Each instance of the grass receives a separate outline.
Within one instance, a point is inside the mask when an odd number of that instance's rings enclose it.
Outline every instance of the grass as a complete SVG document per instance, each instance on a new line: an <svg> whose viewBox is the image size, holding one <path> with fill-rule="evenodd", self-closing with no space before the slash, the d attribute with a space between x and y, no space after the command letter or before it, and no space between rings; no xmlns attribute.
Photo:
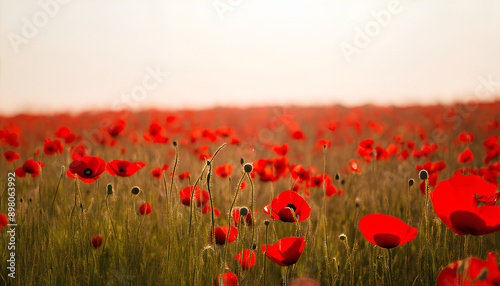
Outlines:
<svg viewBox="0 0 500 286"><path fill-rule="evenodd" d="M416 138L415 132L399 129L397 120L388 115L378 120L387 123L387 136L366 130L360 134L349 132L355 143L346 145L345 139L335 140L330 132L323 137L332 140L332 147L324 153L314 151L313 131L307 133L308 141L295 141L290 139L285 129L274 132L272 142L279 144L289 142L291 149L289 157L291 165L298 163L318 169L318 175L324 169L333 179L340 172L340 178L332 182L345 193L325 199L323 187L311 188L308 202L312 209L310 218L297 224L271 220L261 209L282 191L290 189L293 179L289 175L274 182L261 182L257 176L254 180L254 229L240 224L237 240L226 247L210 244L211 214L202 214L199 208L194 207L191 223L190 208L180 204L179 191L200 178L198 185L207 190L207 174L200 175L207 162L198 159L187 144L180 144L176 174L189 170L191 177L187 180L171 179L169 175L175 163L175 147L170 144L133 143L128 137L119 138L117 148L93 144L91 154L107 160L120 159L145 162L148 166L128 178L115 177L105 173L95 183L87 184L60 174L62 168L67 169L72 160L67 145L62 155L46 156L42 152L34 158L46 164L39 177L16 178L16 279L9 278L7 268L2 266L1 279L8 285L135 285L214 285L222 269L236 273L240 285L263 285L279 285L285 276L291 281L300 277L310 277L325 285L434 285L438 274L446 265L473 255L484 260L488 251L500 252L500 238L498 234L465 237L454 234L434 213L431 202L426 208L426 196L420 193L418 174L414 166L428 161L444 160L448 166L439 174L439 181L450 178L453 172L463 167L455 159L464 148L451 144L462 130L480 130L474 126L482 123L472 115L459 129L447 129L447 141L438 145L450 147L448 152L436 152L429 157L402 162L395 158L361 165L361 174L343 173L342 168L352 159L357 159L357 142L371 136L384 147L391 142L389 138L400 133L407 139ZM214 217L215 227L228 225L229 210L243 172L240 157L247 162L261 158L277 157L268 148L259 148L250 156L242 156L242 146L228 145L213 159L213 166L231 163L236 169L229 178L223 179L212 173L210 177L210 190L214 207L220 210L220 217ZM389 252L371 244L362 236L357 226L360 218L371 213L382 213L396 216L420 231L416 239ZM43 148L43 138L52 136L58 123L40 130L41 137L27 131L27 119L5 119L22 126L26 141L21 160L11 164L2 159L0 182L1 191L0 202L2 213L7 214L7 174L23 163L36 148ZM260 249L265 243L272 244L283 237L306 236L306 245L298 263L289 267L281 267L266 258ZM244 249L251 248L254 243L257 257L255 265L248 271L241 270L234 256ZM235 207L252 206L252 195L249 178L245 176L246 186L236 197ZM313 124L327 114L319 108L321 115L303 110L312 120L299 116L295 119L304 131L313 130ZM487 138L485 132L478 131L471 149L477 155L470 167L481 167L482 142ZM6 246L10 238L2 228L0 259L5 266L9 253ZM170 165L164 180L153 178L148 171L165 163ZM151 204L152 214L142 217L137 210L146 201ZM104 243L97 250L92 247L91 238L101 235ZM400 117L412 120L419 111L401 111ZM146 128L149 116L138 114L139 127ZM209 144L212 155L224 140ZM422 122L424 128L432 130L432 119ZM131 188L137 185L143 192L132 196ZM86 128L85 124L73 128L77 133ZM415 179L415 186L408 187L409 178ZM1 146L2 153L16 148ZM108 196L108 184L112 185L113 193ZM212 122L207 127L216 128L219 123ZM127 148L125 154L120 153L119 147ZM264 223L267 219L271 222L267 228ZM179 141L183 136L173 134ZM338 237L345 233L345 241ZM48 116L48 121L58 122Z"/></svg>

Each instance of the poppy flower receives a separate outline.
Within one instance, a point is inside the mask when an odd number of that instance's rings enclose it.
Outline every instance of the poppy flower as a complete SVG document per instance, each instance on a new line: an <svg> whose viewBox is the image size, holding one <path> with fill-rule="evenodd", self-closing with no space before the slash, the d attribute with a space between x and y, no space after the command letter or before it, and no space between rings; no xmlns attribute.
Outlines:
<svg viewBox="0 0 500 286"><path fill-rule="evenodd" d="M224 164L222 165L217 167L216 166L214 170L216 174L217 175L222 178L224 179L231 175L234 169L234 168L232 165L228 164Z"/></svg>
<svg viewBox="0 0 500 286"><path fill-rule="evenodd" d="M289 237L278 240L276 244L272 245L263 245L261 249L264 254L271 260L281 266L287 266L295 264L297 262L301 255L305 245L304 237Z"/></svg>
<svg viewBox="0 0 500 286"><path fill-rule="evenodd" d="M456 174L451 179L442 181L437 186L434 191L430 194L435 212L443 222L447 226L453 231L460 235L470 234L475 235L483 235L492 233L500 230L500 206L495 205L497 200L496 185L488 182L476 175L464 175Z"/></svg>
<svg viewBox="0 0 500 286"><path fill-rule="evenodd" d="M237 276L234 274L230 272L226 272L223 276L223 280L221 276L222 274L217 277L218 285L223 286L236 286L238 285L237 280ZM222 281L222 284L219 283Z"/></svg>
<svg viewBox="0 0 500 286"><path fill-rule="evenodd" d="M451 263L441 271L437 279L436 284L438 286L465 285L481 285L485 286L494 285L500 285L500 274L499 267L497 263L497 257L500 255L494 254L490 251L487 256L487 261L472 257L471 257L461 261Z"/></svg>
<svg viewBox="0 0 500 286"><path fill-rule="evenodd" d="M187 171L183 173L180 173L178 176L180 180L183 180L189 178L189 171Z"/></svg>
<svg viewBox="0 0 500 286"><path fill-rule="evenodd" d="M152 173L153 177L160 179L161 177L162 172L167 170L169 167L169 165L168 164L164 164L163 167L158 167L152 170L151 171L151 175Z"/></svg>
<svg viewBox="0 0 500 286"><path fill-rule="evenodd" d="M139 209L139 210L142 216L143 215L147 215L151 213L151 207L149 203L147 202L143 204L142 204Z"/></svg>
<svg viewBox="0 0 500 286"><path fill-rule="evenodd" d="M474 135L472 133L468 132L463 132L459 135L458 140L459 142L464 143L472 143L474 140Z"/></svg>
<svg viewBox="0 0 500 286"><path fill-rule="evenodd" d="M6 151L4 154L4 156L7 161L8 162L12 162L20 158L20 155L17 153L13 151Z"/></svg>
<svg viewBox="0 0 500 286"><path fill-rule="evenodd" d="M1 130L0 131L0 141L4 142L7 146L8 145L15 147L19 147L18 136L18 134L14 132L11 132L5 129Z"/></svg>
<svg viewBox="0 0 500 286"><path fill-rule="evenodd" d="M2 214L0 214L0 234L1 232L1 228L7 226L8 222L6 216Z"/></svg>
<svg viewBox="0 0 500 286"><path fill-rule="evenodd" d="M464 163L465 164L471 162L473 158L473 154L471 150L470 149L466 149L459 155L458 160L460 163Z"/></svg>
<svg viewBox="0 0 500 286"><path fill-rule="evenodd" d="M208 205L206 205L202 210L202 214L206 214L211 213L211 207ZM214 215L218 217L220 217L220 211L216 208L214 208Z"/></svg>
<svg viewBox="0 0 500 286"><path fill-rule="evenodd" d="M97 180L104 171L106 167L106 162L102 158L95 156L81 156L80 160L76 160L72 162L69 166L69 170L72 174L76 174L77 177L85 183L89 184Z"/></svg>
<svg viewBox="0 0 500 286"><path fill-rule="evenodd" d="M272 151L278 155L281 156L285 156L289 150L289 146L286 142L284 145L280 146L277 145L273 146Z"/></svg>
<svg viewBox="0 0 500 286"><path fill-rule="evenodd" d="M56 139L57 140L52 141L48 138L47 138L44 143L44 153L48 155L52 155L56 153L57 152L61 155L64 149L64 146L61 141Z"/></svg>
<svg viewBox="0 0 500 286"><path fill-rule="evenodd" d="M33 159L29 159L21 166L23 167L18 167L15 171L16 176L23 177L27 176L25 175L30 173L32 177L36 177L39 175L40 169L40 168L44 166L44 164L38 161L34 161Z"/></svg>
<svg viewBox="0 0 500 286"><path fill-rule="evenodd" d="M144 162L137 162L133 163L129 161L123 160L113 160L109 162L108 162L106 166L106 171L110 174L114 176L126 177L130 176L134 174L139 170L146 165Z"/></svg>
<svg viewBox="0 0 500 286"><path fill-rule="evenodd" d="M298 140L306 140L306 136L304 134L301 130L297 130L293 132L291 136L292 136L293 139Z"/></svg>
<svg viewBox="0 0 500 286"><path fill-rule="evenodd" d="M209 195L208 191L204 190L202 191L199 186L196 186L195 190L194 197L197 203L197 206L200 207L204 206L208 203L209 199ZM190 206L190 203L193 186L188 186L180 191L180 197L183 205L188 206Z"/></svg>
<svg viewBox="0 0 500 286"><path fill-rule="evenodd" d="M393 248L404 244L414 239L418 235L418 230L406 224L400 219L389 215L381 214L371 214L361 218L359 222L359 228L364 237L371 243L382 248Z"/></svg>
<svg viewBox="0 0 500 286"><path fill-rule="evenodd" d="M278 197L273 199L271 205L271 219L279 219L284 222L301 222L307 219L310 215L311 208L305 200L305 199L295 192L288 190L282 192ZM294 221L296 217L297 221Z"/></svg>
<svg viewBox="0 0 500 286"><path fill-rule="evenodd" d="M228 232L229 226L225 226L221 227L216 227L215 230L215 243L219 245L223 245L226 243L226 239ZM228 243L235 241L238 234L238 229L235 227L230 226L232 227L231 228L228 239ZM212 232L210 232L210 237L212 237Z"/></svg>
<svg viewBox="0 0 500 286"><path fill-rule="evenodd" d="M256 256L253 250L247 249L246 249L235 256L235 260L239 263L243 270L247 270L254 266L256 260Z"/></svg>
<svg viewBox="0 0 500 286"><path fill-rule="evenodd" d="M97 236L92 238L92 244L94 248L98 248L99 247L102 245L102 238L101 236Z"/></svg>

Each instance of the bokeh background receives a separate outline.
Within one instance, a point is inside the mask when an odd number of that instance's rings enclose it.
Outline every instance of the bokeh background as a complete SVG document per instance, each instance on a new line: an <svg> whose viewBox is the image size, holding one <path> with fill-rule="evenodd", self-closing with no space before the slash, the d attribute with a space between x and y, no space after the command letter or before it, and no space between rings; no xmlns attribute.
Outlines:
<svg viewBox="0 0 500 286"><path fill-rule="evenodd" d="M302 105L323 105L340 104L350 106L366 104L388 105L443 104L472 100L493 101L499 98L500 78L500 1L437 0L389 1L251 0L141 1L66 1L0 1L0 115L11 115L23 112L44 113L95 110L144 109L153 107L168 109L202 109L217 106Z"/></svg>

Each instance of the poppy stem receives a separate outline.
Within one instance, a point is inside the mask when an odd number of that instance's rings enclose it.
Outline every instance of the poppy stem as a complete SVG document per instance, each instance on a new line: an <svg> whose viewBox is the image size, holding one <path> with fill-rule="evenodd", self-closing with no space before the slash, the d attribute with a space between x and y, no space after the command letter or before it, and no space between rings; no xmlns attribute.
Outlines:
<svg viewBox="0 0 500 286"><path fill-rule="evenodd" d="M267 220L265 224L265 248L264 255L263 260L264 258L263 275L263 285L266 285L266 265L267 247L268 232L268 228L269 224Z"/></svg>
<svg viewBox="0 0 500 286"><path fill-rule="evenodd" d="M252 234L251 245L250 249L253 249L254 236L255 232L255 227L254 214L251 213L254 211L254 187L253 182L249 173L247 171L246 174L250 183L251 187L251 200L249 213L251 214L252 226ZM241 185L241 180L240 183L239 185Z"/></svg>
<svg viewBox="0 0 500 286"><path fill-rule="evenodd" d="M56 197L58 192L59 186L63 176L65 168L63 165L61 168L61 172L58 182L54 196L51 206L52 211L53 209Z"/></svg>
<svg viewBox="0 0 500 286"><path fill-rule="evenodd" d="M168 214L168 212L172 213L171 210L172 206L173 206L172 198L173 190L173 185L175 176L175 172L177 167L179 156L179 152L177 144L174 145L175 149L175 159L173 168L171 181L170 188L170 204L169 206L167 202L167 206L170 210L170 211L167 211Z"/></svg>
<svg viewBox="0 0 500 286"><path fill-rule="evenodd" d="M327 149L327 145L323 145L323 160L324 158L323 167L323 193L324 195L322 207L322 214L324 225L324 257L326 262L326 269L327 277L331 277L330 272L330 265L328 255L328 246L327 225L327 207L326 203L328 196L327 198L326 185L326 169ZM298 232L297 235L298 237Z"/></svg>
<svg viewBox="0 0 500 286"><path fill-rule="evenodd" d="M392 269L392 256L391 249L387 248L388 254L388 262L389 274L389 278L390 286L393 286Z"/></svg>
<svg viewBox="0 0 500 286"><path fill-rule="evenodd" d="M196 187L198 183L202 177L205 171L207 166L210 165L215 158L219 151L224 148L227 144L228 143L223 143L215 152L211 158L211 159L206 162L205 166L204 166L200 175L197 179L195 183L192 188L191 196L190 201L190 213L189 232L188 231L190 237L191 234L191 230L193 213L193 199Z"/></svg>
<svg viewBox="0 0 500 286"><path fill-rule="evenodd" d="M213 200L210 185L211 173L212 169L212 165L210 165L207 177L207 187L209 196L211 212L211 232L212 234L211 241L215 242L215 226L214 211Z"/></svg>

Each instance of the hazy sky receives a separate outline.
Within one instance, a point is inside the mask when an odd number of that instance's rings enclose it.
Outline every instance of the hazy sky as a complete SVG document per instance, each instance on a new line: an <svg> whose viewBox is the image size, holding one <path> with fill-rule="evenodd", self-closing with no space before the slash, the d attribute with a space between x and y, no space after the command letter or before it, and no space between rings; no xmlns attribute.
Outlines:
<svg viewBox="0 0 500 286"><path fill-rule="evenodd" d="M465 99L479 89L484 100L493 100L500 90L500 1L441 0L386 1L320 0L245 0L109 1L51 0L29 1L0 1L0 114L12 114L24 111L39 112L155 107L172 108L204 108L216 105L311 104L315 105L339 103L349 105L369 103L381 104L444 103ZM483 86L489 77L490 85Z"/></svg>

